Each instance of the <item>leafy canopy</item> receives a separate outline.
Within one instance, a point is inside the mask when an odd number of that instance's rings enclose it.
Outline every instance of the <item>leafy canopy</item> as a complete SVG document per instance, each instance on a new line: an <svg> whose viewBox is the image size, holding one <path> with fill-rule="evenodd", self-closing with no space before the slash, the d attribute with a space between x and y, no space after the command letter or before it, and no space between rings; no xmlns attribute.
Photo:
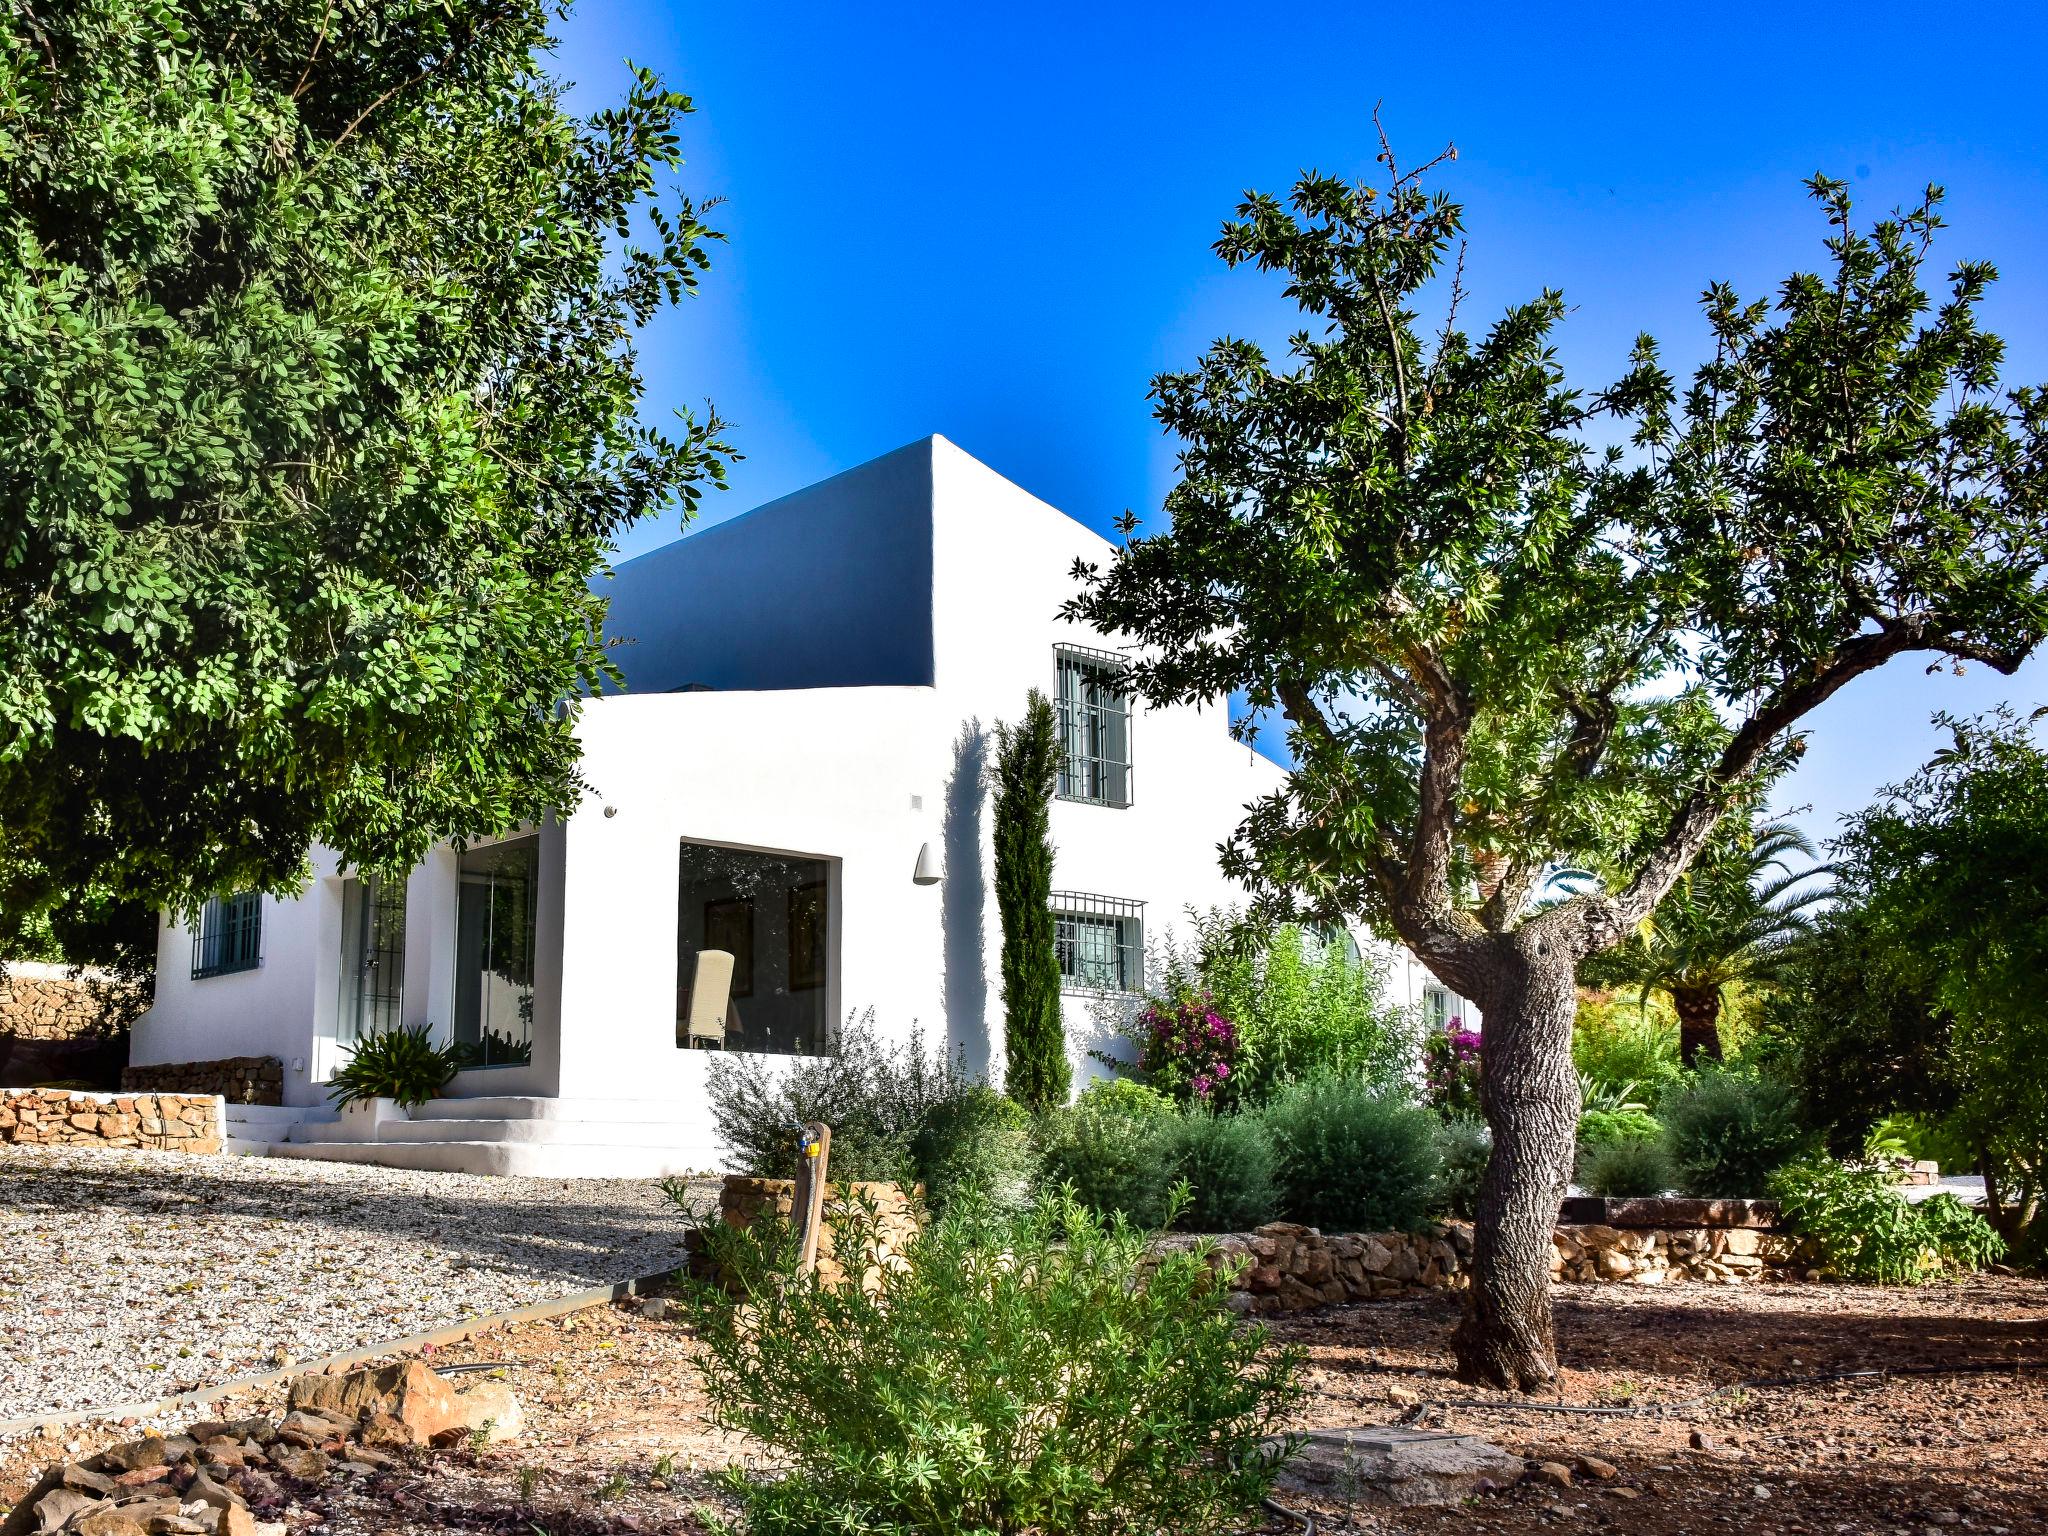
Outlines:
<svg viewBox="0 0 2048 1536"><path fill-rule="evenodd" d="M1485 937L1528 921L1528 898L1554 862L1616 869L1619 878L1533 918L1572 956L1614 944L1651 910L1753 776L1776 765L1798 720L1856 675L1910 651L2016 668L2048 624L2040 577L2048 540L2043 403L2035 390L2000 390L2000 342L1976 324L1992 268L1965 261L1931 301L1924 280L1941 197L1861 227L1840 182L1808 183L1830 227L1824 270L1793 274L1769 303L1711 284L1701 302L1713 352L1681 389L1646 336L1617 384L1590 397L1568 383L1552 347L1564 296L1546 291L1473 334L1463 327L1461 209L1383 151L1385 187L1307 173L1287 200L1249 193L1215 247L1226 263L1278 274L1306 320L1277 360L1251 340L1220 339L1194 368L1155 379L1156 417L1182 444L1166 530L1130 538L1104 568L1081 562L1069 616L1139 643L1129 682L1154 703L1248 693L1246 733L1283 711L1295 768L1286 787L1255 807L1224 857L1269 908L1368 913L1390 923L1454 982Z"/></svg>
<svg viewBox="0 0 2048 1536"><path fill-rule="evenodd" d="M715 416L664 432L637 424L636 329L695 287L712 235L690 201L665 191L689 100L638 70L619 105L578 120L541 64L553 5L525 0L63 0L0 11L0 721L0 911L21 922L98 879L97 895L188 905L216 888L292 886L315 838L354 862L403 865L438 838L491 833L575 801L581 788L565 699L615 680L589 580L624 527L721 481L726 453Z"/></svg>

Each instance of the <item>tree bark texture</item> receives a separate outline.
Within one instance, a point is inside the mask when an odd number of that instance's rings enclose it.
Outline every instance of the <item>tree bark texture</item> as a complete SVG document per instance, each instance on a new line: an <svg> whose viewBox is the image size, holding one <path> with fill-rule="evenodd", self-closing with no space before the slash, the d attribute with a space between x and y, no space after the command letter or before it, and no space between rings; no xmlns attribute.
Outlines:
<svg viewBox="0 0 2048 1536"><path fill-rule="evenodd" d="M1673 1003L1680 1022L1680 1049L1683 1066L1694 1068L1702 1055L1716 1061L1723 1058L1722 1044L1718 1031L1718 1018L1721 1006L1721 988L1672 988Z"/></svg>
<svg viewBox="0 0 2048 1536"><path fill-rule="evenodd" d="M1554 1381L1557 1371L1550 1280L1553 1230L1572 1172L1580 1098L1570 1047L1576 1007L1576 955L1533 925L1494 940L1492 957L1478 967L1473 993L1483 1008L1481 1103L1493 1140L1476 1211L1471 1286L1453 1344L1460 1381L1534 1392Z"/></svg>

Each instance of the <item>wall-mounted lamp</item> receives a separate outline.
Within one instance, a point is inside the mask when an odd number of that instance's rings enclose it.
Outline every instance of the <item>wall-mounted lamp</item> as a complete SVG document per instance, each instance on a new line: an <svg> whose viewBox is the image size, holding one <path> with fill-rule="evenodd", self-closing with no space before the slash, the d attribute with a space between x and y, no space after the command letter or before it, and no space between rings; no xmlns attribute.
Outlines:
<svg viewBox="0 0 2048 1536"><path fill-rule="evenodd" d="M934 854L930 842L921 845L913 873L913 883L922 886L934 885L940 882L943 877L942 861Z"/></svg>

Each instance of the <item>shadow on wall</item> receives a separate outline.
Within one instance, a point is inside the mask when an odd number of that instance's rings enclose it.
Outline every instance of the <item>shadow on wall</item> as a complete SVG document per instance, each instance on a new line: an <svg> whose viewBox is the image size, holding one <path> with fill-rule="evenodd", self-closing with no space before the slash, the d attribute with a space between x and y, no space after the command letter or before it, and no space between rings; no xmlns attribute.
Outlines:
<svg viewBox="0 0 2048 1536"><path fill-rule="evenodd" d="M943 996L948 1054L957 1054L969 1075L993 1079L993 1046L984 945L986 886L982 828L989 737L977 717L966 720L954 744L954 768L946 789L942 828L945 873L942 904L944 964Z"/></svg>

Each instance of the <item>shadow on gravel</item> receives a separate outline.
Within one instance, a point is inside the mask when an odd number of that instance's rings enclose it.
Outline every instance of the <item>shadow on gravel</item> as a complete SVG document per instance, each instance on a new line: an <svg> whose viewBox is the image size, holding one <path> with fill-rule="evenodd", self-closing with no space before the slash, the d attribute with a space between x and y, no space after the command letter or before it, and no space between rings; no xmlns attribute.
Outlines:
<svg viewBox="0 0 2048 1536"><path fill-rule="evenodd" d="M365 1241L430 1242L442 1250L473 1255L475 1268L563 1278L585 1284L623 1278L667 1262L666 1249L682 1242L682 1214L640 1181L559 1181L582 1197L565 1201L534 1198L531 1183L449 1176L449 1188L426 1193L365 1188L278 1173L251 1174L245 1160L224 1158L205 1170L182 1164L140 1170L126 1160L105 1168L55 1167L22 1161L0 1148L0 1202L20 1213L47 1216L59 1228L65 1214L101 1211L147 1218L237 1218L267 1220L359 1233ZM407 1181L437 1179L437 1175L406 1172Z"/></svg>

